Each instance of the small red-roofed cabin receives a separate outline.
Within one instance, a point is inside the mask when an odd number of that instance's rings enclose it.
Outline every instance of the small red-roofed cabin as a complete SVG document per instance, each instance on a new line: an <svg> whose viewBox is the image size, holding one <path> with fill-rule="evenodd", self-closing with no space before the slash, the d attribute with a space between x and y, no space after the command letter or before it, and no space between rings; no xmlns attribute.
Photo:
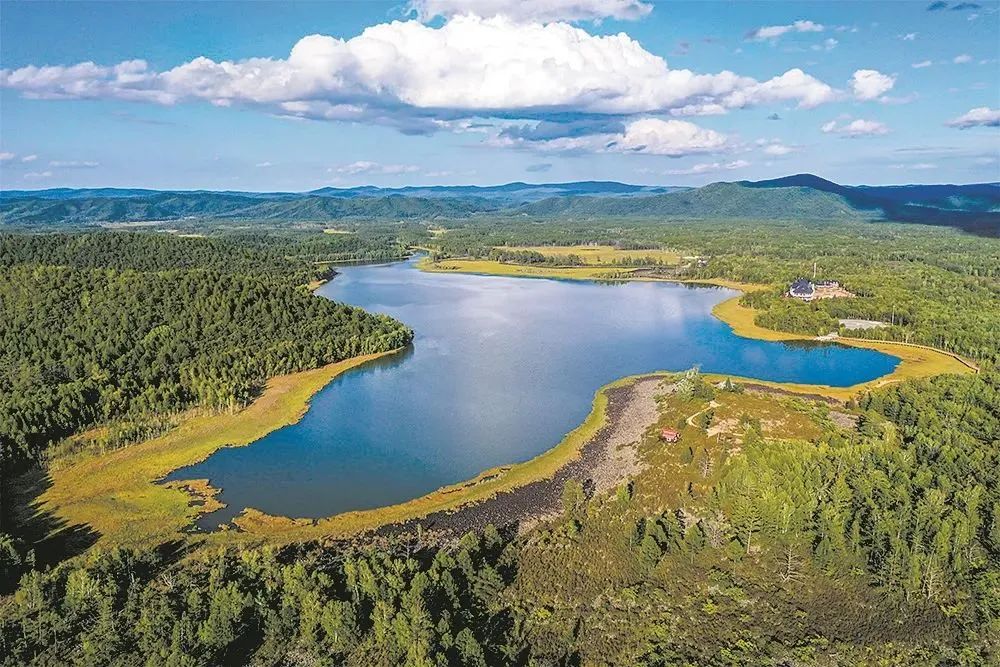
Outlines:
<svg viewBox="0 0 1000 667"><path fill-rule="evenodd" d="M678 442L680 438L680 433L673 429L665 428L661 430L660 435L661 439L666 442L673 443Z"/></svg>

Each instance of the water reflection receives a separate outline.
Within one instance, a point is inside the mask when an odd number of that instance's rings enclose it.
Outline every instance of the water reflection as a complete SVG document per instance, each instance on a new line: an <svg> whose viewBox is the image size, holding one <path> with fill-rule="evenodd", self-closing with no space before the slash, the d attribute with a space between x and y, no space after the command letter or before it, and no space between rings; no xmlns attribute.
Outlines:
<svg viewBox="0 0 1000 667"><path fill-rule="evenodd" d="M310 410L299 423L279 430L247 447L221 450L202 463L176 472L172 479L210 478L229 507L204 519L202 525L215 526L248 506L291 517L316 517L399 502L470 477L488 467L524 460L549 448L586 416L595 389L619 377L658 370L681 370L698 364L704 370L769 380L846 386L891 372L898 360L875 351L813 342L767 342L740 338L711 315L712 306L736 293L724 288L645 282L599 284L584 282L422 273L406 262L388 265L347 267L318 294L397 317L416 330L414 345L399 354L372 362L340 377L313 398Z"/></svg>

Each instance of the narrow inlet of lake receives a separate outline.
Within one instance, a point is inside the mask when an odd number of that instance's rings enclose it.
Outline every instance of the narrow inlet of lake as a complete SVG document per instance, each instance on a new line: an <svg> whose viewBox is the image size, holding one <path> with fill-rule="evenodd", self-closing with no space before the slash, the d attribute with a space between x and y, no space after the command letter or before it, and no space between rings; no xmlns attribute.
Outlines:
<svg viewBox="0 0 1000 667"><path fill-rule="evenodd" d="M738 337L710 313L713 306L737 293L729 289L646 282L604 284L580 281L492 277L420 272L412 260L393 264L348 267L318 291L321 296L392 316L412 327L416 334L412 348L345 373L313 397L310 409L299 423L287 426L246 447L222 449L203 462L174 472L168 479L208 478L228 507L203 517L198 524L207 529L228 521L249 506L274 515L315 518L398 503L472 477L486 468L526 460L553 446L588 415L594 393L601 386L623 376L698 366L704 371L786 382L848 386L892 372L899 359L876 351L831 344L766 342Z"/></svg>

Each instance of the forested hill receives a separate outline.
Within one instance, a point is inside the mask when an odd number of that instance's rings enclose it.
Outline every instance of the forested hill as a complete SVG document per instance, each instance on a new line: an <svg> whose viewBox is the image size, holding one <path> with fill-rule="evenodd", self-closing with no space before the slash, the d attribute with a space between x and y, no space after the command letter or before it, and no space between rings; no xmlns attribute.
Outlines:
<svg viewBox="0 0 1000 667"><path fill-rule="evenodd" d="M522 211L531 215L546 216L596 217L602 216L706 218L710 219L733 218L835 220L840 219L857 219L863 216L845 198L839 195L806 188L790 188L757 189L734 183L716 183L692 190L648 197L616 200L573 197L548 199L523 207Z"/></svg>
<svg viewBox="0 0 1000 667"><path fill-rule="evenodd" d="M324 188L305 193L166 192L126 189L11 191L0 193L0 225L26 227L86 226L113 223L263 222L272 224L325 223L341 220L378 221L455 219L524 216L548 219L619 217L717 219L881 220L953 226L985 236L1000 236L1000 188L999 184L914 186L844 186L807 174L766 181L713 184L694 189L595 182L537 185L517 183L489 187L469 186L412 187L391 189L368 187L340 189Z"/></svg>
<svg viewBox="0 0 1000 667"><path fill-rule="evenodd" d="M253 400L270 377L335 362L350 357L400 348L412 340L412 331L393 319L313 296L302 285L329 271L308 261L291 257L294 250L311 257L352 242L333 238L299 242L292 236L268 240L257 237L204 239L149 234L99 233L82 235L0 236L0 464L39 456L46 446L90 426L103 425L99 446L107 449L143 439L169 426L171 416L186 408L231 409Z"/></svg>
<svg viewBox="0 0 1000 667"><path fill-rule="evenodd" d="M88 225L104 223L198 219L210 220L323 221L346 219L415 219L467 217L476 213L499 210L499 204L476 198L430 199L400 196L380 197L338 198L310 195L276 198L264 198L252 195L204 192L165 192L148 195L102 196L55 199L27 196L6 196L0 199L0 224L27 226Z"/></svg>

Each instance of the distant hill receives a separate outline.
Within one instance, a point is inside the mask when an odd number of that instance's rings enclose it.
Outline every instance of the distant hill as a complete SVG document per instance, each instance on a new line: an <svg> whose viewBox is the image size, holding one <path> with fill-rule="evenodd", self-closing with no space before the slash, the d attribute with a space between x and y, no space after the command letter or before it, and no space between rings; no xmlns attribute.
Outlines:
<svg viewBox="0 0 1000 667"><path fill-rule="evenodd" d="M461 186L324 188L306 193L261 192L163 191L109 188L76 190L10 191L0 192L0 225L39 226L190 220L265 220L287 222L327 222L339 220L423 220L464 218L483 214L582 219L608 217L715 219L733 218L827 220L861 219L955 226L977 234L1000 237L1000 184L871 186L844 186L807 173L757 182L714 183L697 189L593 181L547 184L512 183L495 186Z"/></svg>
<svg viewBox="0 0 1000 667"><path fill-rule="evenodd" d="M3 197L0 201L0 223L24 225L84 224L195 219L218 220L328 221L351 218L364 219L424 219L465 217L480 212L498 210L498 205L482 199L471 198L431 199L398 196L343 199L308 195L283 198L268 198L220 193L165 192L147 195L47 199L32 197Z"/></svg>
<svg viewBox="0 0 1000 667"><path fill-rule="evenodd" d="M35 198L56 200L90 198L119 198L149 196L168 193L181 195L218 194L237 196L255 199L295 199L312 196L343 198L373 198L395 196L427 198L477 198L501 200L508 203L523 203L555 196L586 196L619 197L646 196L690 189L682 186L657 186L637 185L608 181L581 181L577 182L539 184L515 182L494 186L409 186L397 188L386 188L374 186L361 186L346 188L326 187L302 193L292 192L251 192L229 191L169 191L123 188L90 188L86 189L56 188L40 190L14 190L0 191L0 199Z"/></svg>
<svg viewBox="0 0 1000 667"><path fill-rule="evenodd" d="M983 235L1000 236L1000 183L955 185L844 186L811 174L799 174L776 179L754 182L740 182L746 187L768 189L799 187L835 194L842 197L856 209L889 221L952 226Z"/></svg>
<svg viewBox="0 0 1000 667"><path fill-rule="evenodd" d="M614 216L709 218L812 219L850 219L859 217L858 211L844 198L838 195L803 187L776 188L765 191L734 183L715 183L697 189L639 198L621 199L569 197L548 199L520 207L519 211L531 215L585 217Z"/></svg>
<svg viewBox="0 0 1000 667"><path fill-rule="evenodd" d="M640 197L689 189L677 186L647 186L605 181L583 181L566 183L532 184L517 182L494 186L412 186L397 188L380 188L372 186L349 188L337 188L329 187L311 191L306 194L346 198L364 196L371 197L397 195L412 197L437 198L474 197L501 201L510 204L515 204L536 201L551 197L580 196L603 197Z"/></svg>

